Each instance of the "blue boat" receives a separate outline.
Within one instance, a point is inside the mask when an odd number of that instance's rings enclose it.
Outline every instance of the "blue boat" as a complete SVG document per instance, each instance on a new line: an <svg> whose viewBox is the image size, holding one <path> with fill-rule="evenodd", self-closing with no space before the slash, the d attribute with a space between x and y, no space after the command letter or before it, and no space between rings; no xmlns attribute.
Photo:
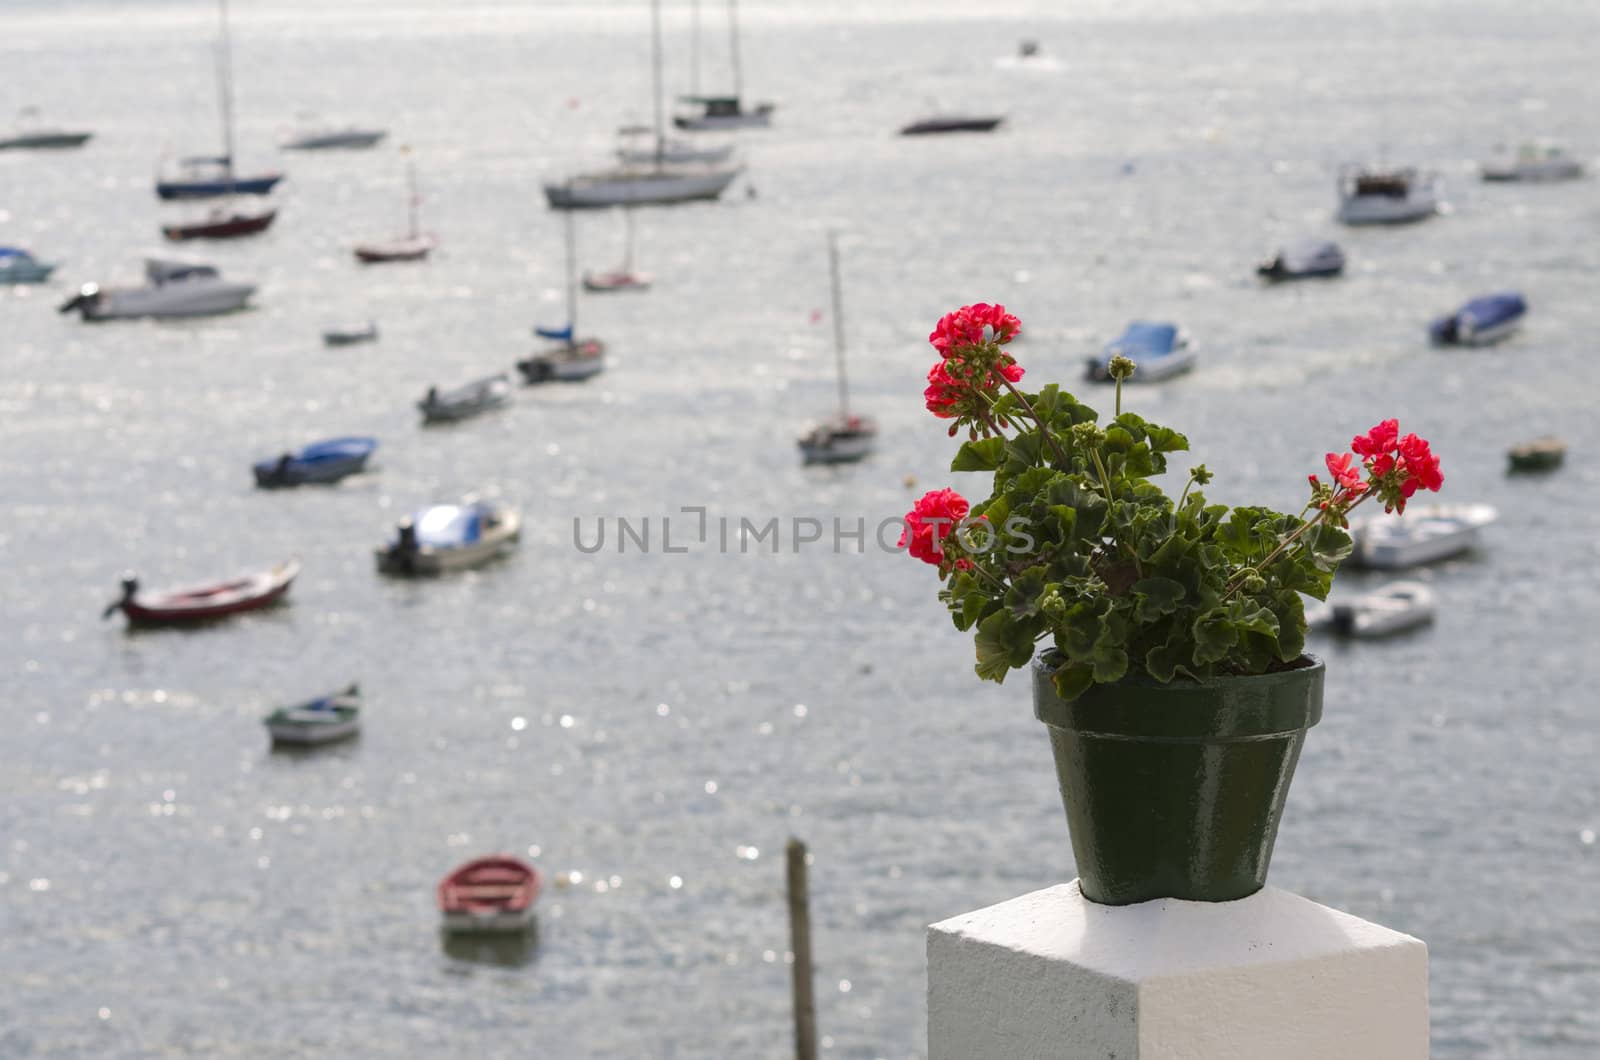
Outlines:
<svg viewBox="0 0 1600 1060"><path fill-rule="evenodd" d="M35 258L27 251L20 248L0 246L0 286L11 284L37 283L46 281L57 266L52 263L42 262Z"/></svg>
<svg viewBox="0 0 1600 1060"><path fill-rule="evenodd" d="M1508 337L1517 330L1527 312L1527 303L1521 293L1508 291L1478 297L1471 300L1454 313L1436 320L1430 325L1429 332L1434 343L1442 345L1483 346L1498 342Z"/></svg>
<svg viewBox="0 0 1600 1060"><path fill-rule="evenodd" d="M280 171L246 176L234 174L229 156L189 158L182 160L178 171L170 177L158 179L155 186L158 197L167 200L212 198L236 194L267 195L284 176Z"/></svg>
<svg viewBox="0 0 1600 1060"><path fill-rule="evenodd" d="M315 483L331 483L361 471L378 444L375 439L368 437L343 437L316 442L303 448L297 453L284 453L278 458L259 461L253 468L257 485L262 488L273 488Z"/></svg>
<svg viewBox="0 0 1600 1060"><path fill-rule="evenodd" d="M1088 359L1087 378L1091 381L1106 381L1110 379L1108 368L1110 360L1119 355L1134 361L1136 370L1127 383L1153 382L1186 372L1195 365L1196 346L1187 333L1172 324L1136 321L1129 324L1123 333L1104 348L1100 355Z"/></svg>

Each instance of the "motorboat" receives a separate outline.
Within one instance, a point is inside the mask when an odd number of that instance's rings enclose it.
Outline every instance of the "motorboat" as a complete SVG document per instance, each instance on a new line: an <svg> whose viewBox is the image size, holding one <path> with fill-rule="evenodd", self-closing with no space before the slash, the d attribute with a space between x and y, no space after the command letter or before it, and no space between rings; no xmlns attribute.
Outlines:
<svg viewBox="0 0 1600 1060"><path fill-rule="evenodd" d="M622 212L625 232L623 261L619 266L611 269L585 271L582 278L582 284L585 290L598 293L648 290L654 278L650 274L636 271L634 267L635 247L635 230L633 210L624 208Z"/></svg>
<svg viewBox="0 0 1600 1060"><path fill-rule="evenodd" d="M249 208L229 205L213 208L203 218L162 226L163 235L170 241L184 241L194 239L218 239L235 238L262 232L272 224L277 214L276 208Z"/></svg>
<svg viewBox="0 0 1600 1060"><path fill-rule="evenodd" d="M224 581L184 588L154 592L142 591L137 577L131 573L122 578L122 597L105 608L103 619L119 610L123 611L130 624L182 624L203 622L269 606L283 599L300 570L299 560L291 559L268 570Z"/></svg>
<svg viewBox="0 0 1600 1060"><path fill-rule="evenodd" d="M516 546L520 536L520 515L512 506L499 502L468 499L459 504L435 505L421 509L399 523L395 538L376 549L377 566L380 573L404 575L434 575L475 567L494 559Z"/></svg>
<svg viewBox="0 0 1600 1060"><path fill-rule="evenodd" d="M356 735L359 731L362 702L359 686L353 682L343 690L296 705L277 709L263 719L274 745L313 746L336 742Z"/></svg>
<svg viewBox="0 0 1600 1060"><path fill-rule="evenodd" d="M378 327L374 321L370 321L363 325L344 325L325 328L322 333L323 343L329 346L342 346L374 341L379 337Z"/></svg>
<svg viewBox="0 0 1600 1060"><path fill-rule="evenodd" d="M871 453L875 447L878 433L877 425L872 419L850 412L846 365L846 353L839 260L836 234L830 231L828 237L830 292L833 316L838 392L838 406L834 415L816 425L799 438L797 442L804 464L834 464L858 461Z"/></svg>
<svg viewBox="0 0 1600 1060"><path fill-rule="evenodd" d="M1430 338L1436 345L1487 346L1509 338L1520 327L1528 309L1526 301L1520 293L1508 291L1473 298L1455 312L1437 319L1429 327Z"/></svg>
<svg viewBox="0 0 1600 1060"><path fill-rule="evenodd" d="M1340 173L1337 186L1340 202L1337 212L1338 221L1351 226L1415 222L1431 216L1438 210L1437 176L1411 167L1369 167L1347 166Z"/></svg>
<svg viewBox="0 0 1600 1060"><path fill-rule="evenodd" d="M1129 324L1122 334L1106 346L1101 354L1088 360L1086 377L1091 381L1110 381L1109 362L1116 356L1126 357L1135 363L1136 369L1126 383L1152 383L1190 371L1197 361L1197 345L1187 333L1173 324L1136 321Z"/></svg>
<svg viewBox="0 0 1600 1060"><path fill-rule="evenodd" d="M43 262L34 257L31 253L21 248L0 246L0 286L19 284L45 283L56 268L56 264Z"/></svg>
<svg viewBox="0 0 1600 1060"><path fill-rule="evenodd" d="M501 373L441 392L437 387L430 387L423 399L417 403L426 423L459 421L507 404L512 396L512 387L508 375Z"/></svg>
<svg viewBox="0 0 1600 1060"><path fill-rule="evenodd" d="M415 164L407 157L408 198L407 203L408 230L404 236L384 241L368 242L356 245L352 250L359 261L366 264L423 260L438 245L434 235L420 233L418 211L421 202L417 187Z"/></svg>
<svg viewBox="0 0 1600 1060"><path fill-rule="evenodd" d="M1481 503L1460 505L1419 505L1408 508L1405 515L1382 513L1351 521L1351 533L1354 543L1351 560L1355 565L1379 569L1399 569L1431 563L1469 551L1478 544L1481 529L1496 521L1497 511L1491 505Z"/></svg>
<svg viewBox="0 0 1600 1060"><path fill-rule="evenodd" d="M1329 631L1342 636L1366 639L1380 638L1411 630L1432 622L1435 616L1434 594L1427 585L1414 581L1396 581L1349 600L1323 603L1307 608L1305 615L1308 629Z"/></svg>
<svg viewBox="0 0 1600 1060"><path fill-rule="evenodd" d="M990 115L936 115L923 118L904 126L898 132L903 136L929 135L965 132L990 132L999 127L1005 120L1004 116Z"/></svg>
<svg viewBox="0 0 1600 1060"><path fill-rule="evenodd" d="M151 258L145 262L147 283L141 287L103 288L93 283L84 285L78 293L58 308L62 314L77 309L86 321L144 317L167 318L215 315L243 309L256 289L254 284L224 280L215 266L199 261Z"/></svg>
<svg viewBox="0 0 1600 1060"><path fill-rule="evenodd" d="M1346 264L1345 254L1337 244L1328 240L1308 239L1287 246L1258 266L1257 274L1264 279L1273 282L1302 279L1335 277L1341 274Z"/></svg>
<svg viewBox="0 0 1600 1060"><path fill-rule="evenodd" d="M279 145L282 150L301 150L366 149L374 147L387 136L387 130L353 125L345 126L332 126L319 122L314 115L301 114L301 126L281 140Z"/></svg>
<svg viewBox="0 0 1600 1060"><path fill-rule="evenodd" d="M0 138L0 150L68 149L82 146L93 136L93 132L50 126L40 123L38 107L28 106L19 112L15 130L10 136Z"/></svg>
<svg viewBox="0 0 1600 1060"><path fill-rule="evenodd" d="M378 445L375 439L368 437L340 437L312 443L295 452L286 452L278 457L257 462L252 466L256 484L263 488L291 487L306 484L330 484L362 471Z"/></svg>
<svg viewBox="0 0 1600 1060"><path fill-rule="evenodd" d="M1538 140L1521 144L1514 150L1501 146L1480 167L1482 179L1493 182L1555 182L1581 178L1585 171L1582 161L1570 155L1562 145L1550 140Z"/></svg>
<svg viewBox="0 0 1600 1060"><path fill-rule="evenodd" d="M712 143L673 137L652 141L653 131L650 126L630 125L618 130L621 141L616 153L620 163L627 167L648 166L657 164L674 165L716 164L729 161L736 146L732 143Z"/></svg>
<svg viewBox="0 0 1600 1060"><path fill-rule="evenodd" d="M540 892L542 879L537 869L510 855L494 855L469 861L450 872L437 886L437 902L442 918L442 928L447 934L512 933L525 931L533 920L533 905Z"/></svg>
<svg viewBox="0 0 1600 1060"><path fill-rule="evenodd" d="M706 95L695 92L679 97L680 111L673 117L674 125L680 129L694 131L713 131L768 127L776 107L771 101L748 105L743 101L743 84L740 45L741 40L737 12L737 0L729 0L727 9L729 18L730 63L732 76L732 92L726 95ZM699 85L699 68L698 25L696 25L696 40L691 63L693 84Z"/></svg>
<svg viewBox="0 0 1600 1060"><path fill-rule="evenodd" d="M544 184L548 204L555 209L575 209L646 205L666 205L718 198L742 171L742 166L662 166L654 168L625 167L583 174L558 182Z"/></svg>
<svg viewBox="0 0 1600 1060"><path fill-rule="evenodd" d="M1567 451L1567 443L1553 436L1546 436L1512 447L1508 452L1508 471L1513 472L1540 472L1554 470L1563 464Z"/></svg>

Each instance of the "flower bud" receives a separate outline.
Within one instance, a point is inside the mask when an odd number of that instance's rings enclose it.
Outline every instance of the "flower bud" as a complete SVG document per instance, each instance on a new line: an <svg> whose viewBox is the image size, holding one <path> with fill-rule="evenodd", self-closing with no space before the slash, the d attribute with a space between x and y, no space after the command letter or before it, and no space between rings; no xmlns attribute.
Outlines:
<svg viewBox="0 0 1600 1060"><path fill-rule="evenodd" d="M1132 376L1137 366L1131 359L1119 354L1111 358L1107 365L1107 372L1112 379L1120 382Z"/></svg>

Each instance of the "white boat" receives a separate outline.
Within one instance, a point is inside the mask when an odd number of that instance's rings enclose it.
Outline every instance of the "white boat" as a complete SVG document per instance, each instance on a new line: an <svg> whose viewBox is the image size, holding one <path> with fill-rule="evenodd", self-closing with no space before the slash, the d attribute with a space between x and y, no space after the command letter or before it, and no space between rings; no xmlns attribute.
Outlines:
<svg viewBox="0 0 1600 1060"><path fill-rule="evenodd" d="M57 264L40 261L29 252L21 248L0 246L0 286L19 284L41 283L47 281Z"/></svg>
<svg viewBox="0 0 1600 1060"><path fill-rule="evenodd" d="M365 264L424 260L438 244L435 236L420 232L418 212L421 200L418 190L415 165L409 156L409 148L403 146L400 151L406 156L407 186L407 232L403 236L387 240L366 242L354 246L353 252L358 260Z"/></svg>
<svg viewBox="0 0 1600 1060"><path fill-rule="evenodd" d="M1549 140L1540 140L1521 144L1514 152L1502 145L1480 167L1484 181L1509 182L1514 181L1547 182L1577 179L1584 175L1584 165L1580 160L1570 155L1561 144Z"/></svg>
<svg viewBox="0 0 1600 1060"><path fill-rule="evenodd" d="M871 453L876 445L878 429L874 420L850 413L846 368L846 349L843 324L840 273L836 234L830 231L828 237L830 288L833 316L839 404L835 415L815 426L797 441L804 464L835 464L858 461Z"/></svg>
<svg viewBox="0 0 1600 1060"><path fill-rule="evenodd" d="M1405 515L1379 514L1352 521L1351 529L1354 545L1351 559L1356 565L1380 569L1399 569L1431 563L1466 552L1478 544L1481 529L1495 521L1498 511L1488 504L1430 505L1410 506Z"/></svg>
<svg viewBox="0 0 1600 1060"><path fill-rule="evenodd" d="M1119 355L1133 361L1136 368L1126 383L1154 383L1185 373L1193 369L1198 359L1198 345L1188 332L1171 323L1135 321L1127 325L1123 333L1106 345L1098 356L1089 358L1087 364L1086 379L1097 382L1110 381L1109 363Z"/></svg>
<svg viewBox="0 0 1600 1060"><path fill-rule="evenodd" d="M723 131L747 128L764 128L770 125L776 105L768 101L746 106L743 101L742 68L736 0L728 0L730 43L730 61L734 88L729 95L703 95L699 90L698 2L694 7L695 25L691 63L693 82L691 93L678 99L685 108L672 119L678 128L690 131Z"/></svg>
<svg viewBox="0 0 1600 1060"><path fill-rule="evenodd" d="M43 125L39 120L39 108L30 106L19 110L15 133L8 137L0 138L0 150L17 149L62 149L82 146L93 136L92 132Z"/></svg>
<svg viewBox="0 0 1600 1060"><path fill-rule="evenodd" d="M624 166L650 166L659 163L670 165L714 164L729 161L736 146L732 143L706 143L673 137L654 140L654 130L648 126L630 125L619 130L622 141L617 150L617 157Z"/></svg>
<svg viewBox="0 0 1600 1060"><path fill-rule="evenodd" d="M1359 638L1380 638L1413 629L1433 621L1435 614L1434 594L1428 586L1416 581L1397 581L1347 601L1319 604L1306 608L1307 627L1313 630L1326 630L1344 636Z"/></svg>
<svg viewBox="0 0 1600 1060"><path fill-rule="evenodd" d="M501 502L468 499L459 504L434 505L420 510L400 522L394 540L376 549L377 566L380 573L417 575L440 574L479 566L514 548L520 537L520 515L515 508Z"/></svg>
<svg viewBox="0 0 1600 1060"><path fill-rule="evenodd" d="M304 113L300 116L301 126L286 136L280 143L280 149L291 150L363 149L374 147L387 136L387 130L360 126L331 126L317 120L315 115Z"/></svg>
<svg viewBox="0 0 1600 1060"><path fill-rule="evenodd" d="M1283 248L1272 258L1260 264L1257 269L1257 274L1265 280L1274 281L1332 277L1341 274L1346 264L1345 254L1337 244L1327 240L1307 239Z"/></svg>
<svg viewBox="0 0 1600 1060"><path fill-rule="evenodd" d="M313 700L297 706L278 709L263 720L274 744L312 746L335 742L355 735L360 729L361 698L358 685L352 684L341 692Z"/></svg>
<svg viewBox="0 0 1600 1060"><path fill-rule="evenodd" d="M1364 167L1350 166L1341 171L1338 182L1339 203L1337 219L1351 226L1415 222L1431 216L1439 209L1436 174L1409 167Z"/></svg>
<svg viewBox="0 0 1600 1060"><path fill-rule="evenodd" d="M64 313L77 309L85 321L148 317L164 318L205 316L230 312L244 308L256 288L254 284L224 280L215 266L199 261L151 258L145 262L147 283L142 287L102 288L95 283L85 284L79 293L58 308Z"/></svg>
<svg viewBox="0 0 1600 1060"><path fill-rule="evenodd" d="M654 110L654 148L647 162L580 174L560 181L545 183L544 189L549 205L557 210L652 204L667 205L719 197L742 171L742 166L719 163L699 165L672 165L665 158L665 112L662 98L660 0L651 0Z"/></svg>
<svg viewBox="0 0 1600 1060"><path fill-rule="evenodd" d="M560 344L517 362L518 368L529 384L551 382L578 382L599 374L605 368L605 345L599 339L577 337L576 223L572 212L564 213L567 323L559 328L535 328L535 334Z"/></svg>
<svg viewBox="0 0 1600 1060"><path fill-rule="evenodd" d="M432 386L417 406L423 414L425 422L440 422L459 421L507 404L512 396L512 387L508 377L503 372L444 392Z"/></svg>

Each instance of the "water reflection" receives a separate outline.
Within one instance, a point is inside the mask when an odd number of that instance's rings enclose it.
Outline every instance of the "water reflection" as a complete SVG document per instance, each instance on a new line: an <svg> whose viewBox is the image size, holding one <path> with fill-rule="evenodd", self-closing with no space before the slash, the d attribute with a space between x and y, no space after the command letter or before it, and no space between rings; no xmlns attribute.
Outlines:
<svg viewBox="0 0 1600 1060"><path fill-rule="evenodd" d="M529 965L537 954L539 938L539 924L535 917L524 930L512 933L456 933L440 930L441 948L445 955L456 961L502 968L519 968Z"/></svg>

